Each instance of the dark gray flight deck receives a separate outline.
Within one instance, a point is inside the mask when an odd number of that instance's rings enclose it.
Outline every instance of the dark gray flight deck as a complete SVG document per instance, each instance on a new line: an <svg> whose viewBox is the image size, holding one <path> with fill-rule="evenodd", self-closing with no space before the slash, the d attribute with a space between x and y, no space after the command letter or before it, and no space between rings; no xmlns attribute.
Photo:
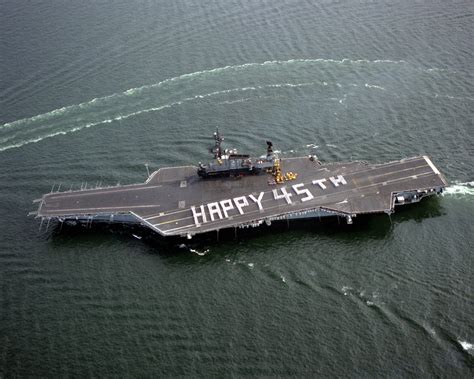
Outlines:
<svg viewBox="0 0 474 379"><path fill-rule="evenodd" d="M39 207L36 216L48 220L91 222L95 221L116 222L138 222L165 236L177 235L190 237L196 234L234 227L258 226L263 223L269 224L274 220L318 217L332 215L344 216L349 224L358 214L381 213L393 213L395 206L416 202L425 196L441 193L448 183L427 156L420 156L382 164L368 164L364 162L331 163L325 164L305 157L280 159L282 172L298 173L296 178L276 185L273 174L267 173L237 177L202 179L197 174L197 167L192 166L163 168L156 171L143 184L62 192L51 192L38 199Z"/></svg>

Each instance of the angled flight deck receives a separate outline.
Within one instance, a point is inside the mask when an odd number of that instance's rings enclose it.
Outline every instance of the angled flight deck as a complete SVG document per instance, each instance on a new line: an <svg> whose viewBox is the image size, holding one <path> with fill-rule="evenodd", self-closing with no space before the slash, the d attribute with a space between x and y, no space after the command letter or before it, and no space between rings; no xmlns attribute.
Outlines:
<svg viewBox="0 0 474 379"><path fill-rule="evenodd" d="M83 222L101 221L108 222L138 222L164 236L185 236L189 238L196 234L236 227L256 226L276 220L336 215L345 217L349 223L359 214L382 213L393 213L395 206L416 202L425 196L441 193L447 185L446 180L427 156L420 156L382 164L369 164L361 162L331 163L327 164L305 157L280 159L281 170L295 174L292 180L276 183L272 173L220 178L204 179L197 175L198 167L193 166L162 168L155 172L142 184L76 191L47 193L40 199L36 217L63 221L72 220Z"/></svg>

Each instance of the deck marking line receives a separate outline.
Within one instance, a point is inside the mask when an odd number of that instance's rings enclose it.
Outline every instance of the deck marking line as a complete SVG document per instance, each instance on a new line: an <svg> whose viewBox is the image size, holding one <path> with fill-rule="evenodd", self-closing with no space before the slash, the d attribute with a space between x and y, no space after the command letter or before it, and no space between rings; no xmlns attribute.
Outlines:
<svg viewBox="0 0 474 379"><path fill-rule="evenodd" d="M162 185L150 186L144 186L141 184L139 185L144 187L132 188L126 188L114 189L111 186L110 190L103 190L101 191L91 190L87 192L77 191L73 194L69 194L69 192L57 193L58 192L53 193L57 196L46 196L50 199L59 199L72 197L85 196L97 195L114 193L140 190L157 188L162 187ZM62 194L68 193L66 196Z"/></svg>
<svg viewBox="0 0 474 379"><path fill-rule="evenodd" d="M54 209L50 211L45 212L45 216L46 215L54 213L69 211L74 211L95 210L119 210L123 208L124 212L129 212L130 209L143 208L159 207L161 205L139 205L137 206L131 206L109 207L94 207L88 208L66 209Z"/></svg>
<svg viewBox="0 0 474 379"><path fill-rule="evenodd" d="M423 156L423 157L428 164L431 168L435 174L440 175L440 172L439 171L434 165L428 156Z"/></svg>

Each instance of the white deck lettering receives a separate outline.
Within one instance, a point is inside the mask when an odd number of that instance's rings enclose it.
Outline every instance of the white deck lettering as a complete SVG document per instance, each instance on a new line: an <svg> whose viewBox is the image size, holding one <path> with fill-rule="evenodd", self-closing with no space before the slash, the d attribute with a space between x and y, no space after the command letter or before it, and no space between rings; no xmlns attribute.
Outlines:
<svg viewBox="0 0 474 379"><path fill-rule="evenodd" d="M217 215L221 220L223 218L222 215L219 204L218 202L208 203L207 205L209 212L210 217L212 221L215 221L215 217L213 216Z"/></svg>
<svg viewBox="0 0 474 379"><path fill-rule="evenodd" d="M260 192L258 198L254 198L256 197L252 194L249 195L250 199L257 203L259 210L263 211L263 207L261 203L262 197L263 199L264 192Z"/></svg>
<svg viewBox="0 0 474 379"><path fill-rule="evenodd" d="M337 178L333 177L330 177L329 179L333 184L336 188L337 187L341 184L344 185L348 184L342 175L338 175Z"/></svg>
<svg viewBox="0 0 474 379"><path fill-rule="evenodd" d="M315 185L319 185L322 190L323 188L323 190L327 188L325 184L322 184L328 180L324 179L320 179L318 180L314 180L311 182Z"/></svg>
<svg viewBox="0 0 474 379"><path fill-rule="evenodd" d="M235 198L233 200L240 214L242 215L244 214L243 209L244 206L248 206L249 204L247 199L246 196L243 196Z"/></svg>
<svg viewBox="0 0 474 379"><path fill-rule="evenodd" d="M282 199L284 198L288 204L290 204L292 203L291 198L292 194L287 192L286 187L282 187L280 188L281 194L278 194L278 189L273 189L273 193L274 197L275 200Z"/></svg>
<svg viewBox="0 0 474 379"><path fill-rule="evenodd" d="M220 204L225 218L229 218L228 211L234 209L234 207L231 199L228 199L220 201Z"/></svg>
<svg viewBox="0 0 474 379"><path fill-rule="evenodd" d="M250 206L248 198L257 204L259 211L264 211L263 200L265 193L263 190L256 196L252 194L236 197L232 199L226 199L209 203L205 205L200 205L198 211L195 206L191 207L196 228L208 222L208 215L210 219L209 221L215 221L229 218L229 212L236 208L241 216L245 214L244 208ZM317 185L324 190L327 188L326 182L330 181L334 187L347 184L346 180L341 174L336 177L331 177L328 179L318 179L312 181L313 185ZM300 202L306 202L314 199L314 196L308 188L305 188L305 183L292 184L292 188L295 194L303 196ZM287 188L284 186L272 190L274 200L284 199L287 204L292 204L292 193L288 192Z"/></svg>
<svg viewBox="0 0 474 379"><path fill-rule="evenodd" d="M304 183L300 183L292 186L292 187L296 194L301 195L305 194L306 196L300 200L303 202L305 202L310 200L314 198L314 197L311 193L307 188L301 188L304 187Z"/></svg>
<svg viewBox="0 0 474 379"><path fill-rule="evenodd" d="M193 215L195 225L198 227L200 226L199 217L203 218L202 219L202 222L205 223L207 222L207 219L205 211L204 205L201 205L200 208L201 212L196 212L196 210L195 206L191 206L191 208Z"/></svg>

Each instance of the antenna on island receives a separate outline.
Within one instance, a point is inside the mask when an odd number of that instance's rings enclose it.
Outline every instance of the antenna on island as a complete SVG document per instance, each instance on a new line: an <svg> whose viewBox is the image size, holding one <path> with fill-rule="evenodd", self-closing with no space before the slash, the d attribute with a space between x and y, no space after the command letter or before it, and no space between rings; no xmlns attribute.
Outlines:
<svg viewBox="0 0 474 379"><path fill-rule="evenodd" d="M266 141L267 145L267 158L271 158L273 155L273 145L271 141Z"/></svg>
<svg viewBox="0 0 474 379"><path fill-rule="evenodd" d="M214 154L214 158L217 159L219 158L220 159L222 155L221 142L225 139L220 135L218 127L216 127L216 132L214 132L215 145L212 151Z"/></svg>

